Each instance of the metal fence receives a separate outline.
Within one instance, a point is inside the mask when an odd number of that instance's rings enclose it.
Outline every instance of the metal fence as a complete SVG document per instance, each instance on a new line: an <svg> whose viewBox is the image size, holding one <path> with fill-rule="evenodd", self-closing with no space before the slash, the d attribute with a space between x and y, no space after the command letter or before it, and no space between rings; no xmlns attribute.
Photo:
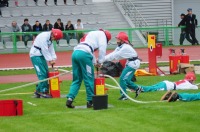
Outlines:
<svg viewBox="0 0 200 132"><path fill-rule="evenodd" d="M118 33L122 31L127 33L129 37L130 42L136 47L147 47L147 35L150 34L155 34L156 36L156 41L162 43L164 47L165 46L172 45L180 45L179 40L181 31L180 27L165 26L163 27L148 27L117 29L106 29L111 32L112 36L112 38L108 45L108 48L112 49L116 47L116 42L115 37ZM0 35L0 54L7 53L14 53L29 52L30 49L32 45L34 37L32 36L36 36L39 32L1 32ZM62 51L73 50L73 47L77 45L78 44L80 39L83 35L92 30L83 30L79 31L73 30L75 31L63 31L64 35L64 37L60 40L56 42L55 40L54 42L55 50L58 51ZM144 31L142 35L146 40L146 41L145 45L137 36L136 31ZM199 26L196 30L196 39L200 38L200 29ZM186 40L185 39L184 44L185 45L190 45L190 43ZM170 39L169 38L169 33L173 34L172 40ZM159 34L160 29L161 30L165 33L163 34ZM25 36L31 36L29 37L25 40ZM71 36L69 35L72 34Z"/></svg>

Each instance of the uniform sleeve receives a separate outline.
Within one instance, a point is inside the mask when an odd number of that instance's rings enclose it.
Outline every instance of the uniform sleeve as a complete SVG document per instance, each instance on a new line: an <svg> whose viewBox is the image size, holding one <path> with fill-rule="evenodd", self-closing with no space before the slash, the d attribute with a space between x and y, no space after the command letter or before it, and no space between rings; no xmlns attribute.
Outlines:
<svg viewBox="0 0 200 132"><path fill-rule="evenodd" d="M107 39L105 35L106 34L101 34L98 39L99 41L99 50L98 59L98 63L103 63L105 59L107 44Z"/></svg>
<svg viewBox="0 0 200 132"><path fill-rule="evenodd" d="M105 56L105 61L113 61L115 57L114 57L117 51L117 47L114 51Z"/></svg>
<svg viewBox="0 0 200 132"><path fill-rule="evenodd" d="M130 58L134 56L136 56L138 55L133 53L135 52L132 52L129 46L125 45L121 48L116 49L118 48L116 48L115 52L113 52L107 55L105 58L106 61L110 61L117 60L126 59Z"/></svg>
<svg viewBox="0 0 200 132"><path fill-rule="evenodd" d="M98 62L96 62L96 58L94 54L93 55L93 60L92 60L94 65L95 64Z"/></svg>
<svg viewBox="0 0 200 132"><path fill-rule="evenodd" d="M52 50L53 46L53 43L48 49L48 45L45 43L46 44L42 44L41 47L41 51L43 55L47 61L51 61L55 59L56 59L55 56L55 52L53 48ZM52 46L52 47L51 48L51 46ZM49 50L49 48L50 48L50 49ZM54 53L53 54L53 52L54 52ZM54 58L53 59L53 57L54 57Z"/></svg>
<svg viewBox="0 0 200 132"><path fill-rule="evenodd" d="M56 53L55 55L54 45L52 43L50 47L49 46L49 51L51 55L52 59L52 60L56 60L57 58Z"/></svg>

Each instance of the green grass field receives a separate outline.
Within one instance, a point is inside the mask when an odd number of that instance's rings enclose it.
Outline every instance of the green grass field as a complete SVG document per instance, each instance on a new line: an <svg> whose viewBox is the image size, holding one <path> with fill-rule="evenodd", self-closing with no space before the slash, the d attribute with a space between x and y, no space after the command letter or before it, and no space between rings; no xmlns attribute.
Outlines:
<svg viewBox="0 0 200 132"><path fill-rule="evenodd" d="M113 89L109 89L108 93L109 101L109 108L104 110L82 109L69 109L65 107L66 98L48 99L38 99L32 98L32 94L35 88L35 85L23 88L6 92L0 93L0 99L22 99L24 107L24 115L16 117L0 117L0 132L17 132L15 131L23 132L61 132L65 131L69 132L73 131L77 132L81 131L96 132L120 132L131 131L138 132L136 131L145 132L189 132L187 131L195 132L199 130L200 118L200 101L184 102L179 101L171 103L163 102L144 104L140 104L129 101L131 100L123 101L119 101L119 90ZM185 75L174 75L172 76L159 76L137 77L137 84L150 85L165 80L175 81L183 78ZM142 93L136 100L145 101L158 101L165 92L166 91L159 91L157 92ZM86 104L86 97L84 85L83 84L74 103L75 106L82 106ZM63 81L61 85L61 95L67 95L71 81ZM0 84L0 90L1 90L24 84L26 83L16 83L12 84ZM188 91L177 91L180 92L199 92L200 90L190 90ZM106 79L106 83L114 85L114 84L110 79ZM196 83L200 83L200 75L197 75ZM129 93L130 96L134 98L135 94L133 93ZM30 102L37 105L36 107L27 103Z"/></svg>

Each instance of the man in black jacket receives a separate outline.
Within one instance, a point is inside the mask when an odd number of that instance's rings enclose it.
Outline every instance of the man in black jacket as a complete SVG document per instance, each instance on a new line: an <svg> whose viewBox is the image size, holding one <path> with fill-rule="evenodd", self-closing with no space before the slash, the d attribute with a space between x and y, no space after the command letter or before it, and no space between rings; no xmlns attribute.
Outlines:
<svg viewBox="0 0 200 132"><path fill-rule="evenodd" d="M52 30L53 26L48 19L47 21L46 19L46 22L43 26L43 31L48 31Z"/></svg>
<svg viewBox="0 0 200 132"><path fill-rule="evenodd" d="M32 32L32 28L30 24L29 25L29 21L26 17L24 20L24 24L21 26L22 32ZM22 38L25 43L25 45L27 45L27 41L32 40L32 35L30 34L24 34L23 33Z"/></svg>
<svg viewBox="0 0 200 132"><path fill-rule="evenodd" d="M181 28L180 41L180 45L183 45L183 41L185 40L186 35L185 28ZM185 14L182 13L180 16L181 20L182 19L178 25L178 27L183 26L185 26L184 17L185 19Z"/></svg>
<svg viewBox="0 0 200 132"><path fill-rule="evenodd" d="M60 29L62 32L64 30L64 26L63 23L62 23L60 18L58 18L54 25L54 29Z"/></svg>
<svg viewBox="0 0 200 132"><path fill-rule="evenodd" d="M196 15L192 13L192 8L189 8L187 9L188 13L183 20L183 24L184 22L186 26L185 30L186 32L186 39L193 45L197 44L198 46L199 44L199 43L195 36L195 29L198 24L197 22Z"/></svg>
<svg viewBox="0 0 200 132"><path fill-rule="evenodd" d="M39 32L43 31L41 23L37 20L35 23L35 25L33 25L33 32ZM34 40L37 35L36 33L34 36L33 34L33 38Z"/></svg>

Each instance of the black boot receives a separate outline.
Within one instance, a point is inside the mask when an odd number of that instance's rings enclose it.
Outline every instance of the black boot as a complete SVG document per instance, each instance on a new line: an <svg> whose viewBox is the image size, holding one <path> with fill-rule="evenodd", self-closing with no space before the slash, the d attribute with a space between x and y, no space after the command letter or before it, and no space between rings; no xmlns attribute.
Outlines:
<svg viewBox="0 0 200 132"><path fill-rule="evenodd" d="M68 98L66 102L66 106L69 108L74 108L76 107L72 105L73 101L73 99L69 98Z"/></svg>
<svg viewBox="0 0 200 132"><path fill-rule="evenodd" d="M87 104L87 108L93 108L93 102L92 101L88 101Z"/></svg>

